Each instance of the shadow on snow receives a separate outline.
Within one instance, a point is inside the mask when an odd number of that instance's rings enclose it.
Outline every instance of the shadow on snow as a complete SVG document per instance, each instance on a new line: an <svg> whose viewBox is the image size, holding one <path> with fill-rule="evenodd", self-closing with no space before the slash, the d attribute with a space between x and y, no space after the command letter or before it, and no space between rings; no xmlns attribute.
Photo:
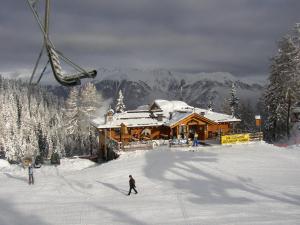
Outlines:
<svg viewBox="0 0 300 225"><path fill-rule="evenodd" d="M214 153L202 152L159 151L159 152L152 151L146 152L146 165L144 169L144 173L148 178L157 180L163 183L167 183L184 192L193 194L194 196L190 198L190 201L197 204L241 204L255 202L254 198L242 197L243 196L252 195L298 206L300 205L300 197L283 193L279 196L274 194L268 193L268 190L263 190L252 182L250 178L228 176L225 172L218 170L217 165L218 159L218 155ZM234 195L231 193L238 193Z"/></svg>
<svg viewBox="0 0 300 225"><path fill-rule="evenodd" d="M26 214L23 211L22 213L15 208L13 206L11 203L3 199L0 199L0 212L1 210L0 217L0 224L3 225L9 225L26 224L30 224L49 225L39 217L35 215L32 215L32 209L29 209Z"/></svg>

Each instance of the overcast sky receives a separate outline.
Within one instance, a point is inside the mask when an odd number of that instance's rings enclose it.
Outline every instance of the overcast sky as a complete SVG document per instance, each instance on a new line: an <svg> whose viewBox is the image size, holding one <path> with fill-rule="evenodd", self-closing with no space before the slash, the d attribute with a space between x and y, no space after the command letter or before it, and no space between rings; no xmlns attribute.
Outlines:
<svg viewBox="0 0 300 225"><path fill-rule="evenodd" d="M300 22L300 0L295 0L51 0L51 38L56 47L70 58L84 66L91 68L108 67L145 68L163 68L183 72L211 72L222 71L229 72L237 76L267 76L270 63L269 59L276 53L276 42L283 36L288 33L296 22ZM25 0L2 0L0 11L0 73L22 71L33 67L42 43L42 36ZM40 4L45 2L40 0Z"/></svg>

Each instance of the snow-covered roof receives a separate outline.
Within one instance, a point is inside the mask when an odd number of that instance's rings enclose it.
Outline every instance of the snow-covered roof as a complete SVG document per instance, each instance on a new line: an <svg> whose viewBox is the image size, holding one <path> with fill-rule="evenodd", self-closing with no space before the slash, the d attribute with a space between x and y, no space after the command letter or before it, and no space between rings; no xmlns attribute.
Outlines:
<svg viewBox="0 0 300 225"><path fill-rule="evenodd" d="M171 126L175 124L181 120L191 115L192 114L194 113L191 111L189 112L176 112L172 113L172 118L165 123L166 125Z"/></svg>
<svg viewBox="0 0 300 225"><path fill-rule="evenodd" d="M149 119L138 119L122 120L118 120L110 121L105 124L98 125L97 128L101 129L110 128L120 128L122 123L128 127L140 127L155 126L159 126L163 125L163 122L160 122L155 119L147 118Z"/></svg>
<svg viewBox="0 0 300 225"><path fill-rule="evenodd" d="M207 110L199 108L195 108L195 112L203 116L208 119L218 123L227 122L240 122L241 120L237 118L232 116L232 115L225 114L211 111L212 110Z"/></svg>
<svg viewBox="0 0 300 225"><path fill-rule="evenodd" d="M143 105L139 106L136 110L148 110L149 109L149 105Z"/></svg>
<svg viewBox="0 0 300 225"><path fill-rule="evenodd" d="M128 127L151 126L159 126L163 125L170 126L189 116L194 113L196 113L212 121L217 123L228 122L237 122L242 121L239 119L226 114L214 112L213 111L199 108L195 108L182 101L155 100L148 108L147 110L145 106L140 107L136 110L133 110L114 114L111 120L105 123L105 120L96 119L92 121L93 125L99 128L114 128L121 127L122 122ZM160 114L163 116L160 121L158 118ZM172 113L172 116L170 120L170 113ZM152 111L150 110L156 108Z"/></svg>
<svg viewBox="0 0 300 225"><path fill-rule="evenodd" d="M221 122L237 122L242 121L236 117L232 117L232 115L226 115L228 114L214 112L210 110L198 108L193 107L182 101L177 101L159 100L155 100L153 104L151 105L156 104L163 112L164 116L169 117L169 113L172 112L181 112L181 114L177 114L178 118L182 118L181 119L185 116L189 116L191 113L195 112L203 116L208 119L218 123ZM174 117L173 115L172 120Z"/></svg>
<svg viewBox="0 0 300 225"><path fill-rule="evenodd" d="M186 103L182 101L172 101L157 99L159 100L155 100L151 106L150 107L150 108L154 105L158 106L162 111L164 116L169 116L170 111L171 112L180 111L184 111L191 110L195 107L190 106Z"/></svg>
<svg viewBox="0 0 300 225"><path fill-rule="evenodd" d="M93 119L90 121L91 125L98 128L99 126L105 124L105 118L103 117L98 117L94 119Z"/></svg>
<svg viewBox="0 0 300 225"><path fill-rule="evenodd" d="M146 111L128 111L121 113L117 113L113 115L112 120L108 121L105 124L105 121L98 121L101 122L97 124L97 120L93 121L95 126L98 128L120 128L122 123L128 127L132 127L151 126L159 126L163 124L163 122L162 121L158 121L155 117L151 116L151 114L149 111L145 112Z"/></svg>

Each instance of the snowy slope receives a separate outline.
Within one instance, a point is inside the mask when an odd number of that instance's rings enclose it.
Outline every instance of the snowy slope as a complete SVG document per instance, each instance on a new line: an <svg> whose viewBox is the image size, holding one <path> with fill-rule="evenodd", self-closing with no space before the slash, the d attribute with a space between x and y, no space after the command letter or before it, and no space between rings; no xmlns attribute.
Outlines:
<svg viewBox="0 0 300 225"><path fill-rule="evenodd" d="M119 159L102 165L95 165L84 160L76 160L57 167L45 167L40 170L35 170L36 184L30 187L26 182L26 171L16 172L0 161L0 225L28 224L32 225L51 224L68 224L72 225L81 224L136 224L140 225L161 224L184 225L189 224L222 225L295 225L300 224L300 181L299 177L300 169L300 147L290 148L280 148L261 143L255 144L230 146L224 147L203 147L188 149L164 149L149 151L139 151L122 154ZM127 197L129 173L133 175L136 180L139 193Z"/></svg>

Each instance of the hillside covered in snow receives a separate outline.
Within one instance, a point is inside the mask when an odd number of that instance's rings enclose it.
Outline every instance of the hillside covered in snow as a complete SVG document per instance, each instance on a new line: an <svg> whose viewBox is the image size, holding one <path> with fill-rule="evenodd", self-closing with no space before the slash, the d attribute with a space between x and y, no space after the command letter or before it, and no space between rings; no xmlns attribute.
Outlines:
<svg viewBox="0 0 300 225"><path fill-rule="evenodd" d="M94 82L98 90L102 93L105 98L110 98L115 99L120 89L122 90L126 106L130 109L134 109L140 105L149 104L155 99L178 100L184 101L193 106L206 108L209 102L212 102L215 109L219 112L225 99L229 97L229 93L233 82L235 83L238 97L245 103L249 103L255 107L263 91L263 84L239 79L231 74L225 72L205 73L189 74L174 72L163 69L148 70L134 69L105 69L103 68L98 70L98 76Z"/></svg>
<svg viewBox="0 0 300 225"><path fill-rule="evenodd" d="M161 224L184 225L188 224L225 225L293 225L300 224L300 181L299 177L300 169L300 147L281 148L263 143L254 143L241 145L205 147L178 149L171 149L163 147L157 150L127 152L123 154L116 160L103 164L95 164L82 159L64 159L59 167L44 166L34 171L35 179L35 185L27 185L27 171L18 166L8 164L0 159L0 225L17 225L21 224L40 225L60 224L65 225L116 224L139 225ZM136 181L138 193L128 196L128 174L132 174Z"/></svg>
<svg viewBox="0 0 300 225"><path fill-rule="evenodd" d="M235 83L238 96L245 105L249 103L255 108L257 103L263 92L266 81L262 80L252 80L248 77L243 79L236 77L230 73L226 72L198 73L183 73L175 72L165 69L151 69L121 68L99 68L97 78L90 80L84 80L83 82L92 81L96 86L98 91L102 94L105 99L116 100L119 90L123 91L125 103L128 109L134 109L141 105L150 104L155 99L178 100L184 101L196 107L206 108L209 102L213 103L215 111L222 111L222 104L224 104L224 99L229 97L229 93L233 82ZM47 86L47 90L60 97L67 97L68 93L68 88L57 85L52 76L48 75L40 83ZM22 77L21 75L16 78L28 80L28 75ZM11 74L4 74L5 78L11 76ZM24 72L19 74L29 74Z"/></svg>

